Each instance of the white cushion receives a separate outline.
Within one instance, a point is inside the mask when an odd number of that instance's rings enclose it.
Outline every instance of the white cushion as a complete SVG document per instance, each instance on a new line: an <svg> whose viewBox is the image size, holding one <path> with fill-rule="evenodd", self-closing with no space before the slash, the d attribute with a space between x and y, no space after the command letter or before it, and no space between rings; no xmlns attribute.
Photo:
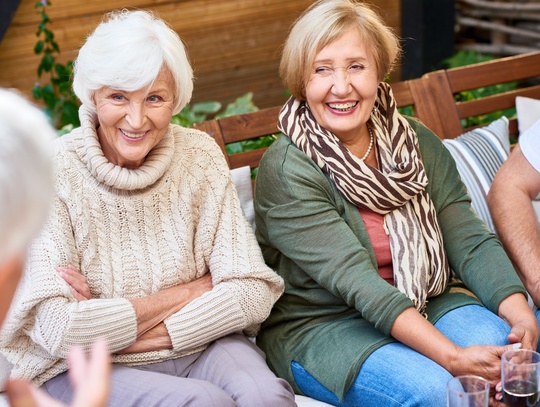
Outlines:
<svg viewBox="0 0 540 407"><path fill-rule="evenodd" d="M253 195L252 188L251 171L249 166L245 166L243 167L230 170L233 180L235 184L242 208L247 219L251 225L253 229L255 228L254 215Z"/></svg>
<svg viewBox="0 0 540 407"><path fill-rule="evenodd" d="M320 401L304 396L299 395L295 395L295 400L298 406L299 407L323 407L327 406L330 407L333 406L329 404L324 402Z"/></svg>
<svg viewBox="0 0 540 407"><path fill-rule="evenodd" d="M472 201L472 206L475 211L491 230L496 232L486 200L487 195L495 174L501 165L508 157L510 150L508 123L508 119L504 116L485 127L472 130L454 139L445 139L443 142L454 158L459 173Z"/></svg>
<svg viewBox="0 0 540 407"><path fill-rule="evenodd" d="M515 100L519 134L521 135L537 121L540 117L540 100L535 99L521 96L517 96Z"/></svg>

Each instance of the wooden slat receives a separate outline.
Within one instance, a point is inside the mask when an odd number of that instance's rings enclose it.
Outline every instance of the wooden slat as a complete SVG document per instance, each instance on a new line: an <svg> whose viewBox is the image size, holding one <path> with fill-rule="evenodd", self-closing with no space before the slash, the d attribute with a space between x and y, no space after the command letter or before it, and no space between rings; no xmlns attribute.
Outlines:
<svg viewBox="0 0 540 407"><path fill-rule="evenodd" d="M277 105L276 107L268 108L253 112L235 116L227 117L218 120L223 133L223 137L226 144L246 140L265 135L275 134L279 131L277 127L277 119L281 107Z"/></svg>
<svg viewBox="0 0 540 407"><path fill-rule="evenodd" d="M449 83L446 70L440 70L424 75L423 78L428 81L427 87L428 86L434 99L437 119L441 127L438 131L437 135L441 138L454 138L460 135L462 131L460 120L455 103L452 90Z"/></svg>
<svg viewBox="0 0 540 407"><path fill-rule="evenodd" d="M502 58L486 62L453 69L447 70L448 77L453 93L474 89L491 85L521 80L538 76L540 63L540 52L525 54Z"/></svg>
<svg viewBox="0 0 540 407"><path fill-rule="evenodd" d="M415 102L414 106L417 117L440 138L444 138L444 133L439 114L435 101L435 97L430 87L429 87L424 79L408 80L411 91L411 93Z"/></svg>
<svg viewBox="0 0 540 407"><path fill-rule="evenodd" d="M263 148L255 150L233 154L229 156L230 164L230 169L239 168L245 166L250 166L250 168L257 168L262 157L267 148Z"/></svg>
<svg viewBox="0 0 540 407"><path fill-rule="evenodd" d="M399 81L397 82L391 83L392 90L398 107L410 106L414 104L414 99L413 99L408 81Z"/></svg>
<svg viewBox="0 0 540 407"><path fill-rule="evenodd" d="M496 111L515 107L515 98L518 96L530 97L531 98L540 99L540 85L536 85L528 88L514 90L489 96L483 98L470 101L458 102L456 104L460 118L465 118L472 117Z"/></svg>

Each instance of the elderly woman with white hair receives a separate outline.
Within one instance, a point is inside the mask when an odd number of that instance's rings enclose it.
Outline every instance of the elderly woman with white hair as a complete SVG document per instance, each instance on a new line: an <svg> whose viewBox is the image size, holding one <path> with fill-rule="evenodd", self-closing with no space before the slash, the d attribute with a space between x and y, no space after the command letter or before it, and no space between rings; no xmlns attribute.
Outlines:
<svg viewBox="0 0 540 407"><path fill-rule="evenodd" d="M75 345L87 347L99 337L105 337L113 359L110 406L295 406L292 388L268 369L262 352L243 334L254 335L283 291L283 280L266 266L252 231L244 216L225 160L217 144L205 133L170 124L171 116L179 112L191 98L193 74L180 37L161 20L146 11L122 11L111 13L86 40L74 65L74 91L82 102L80 112L81 126L55 142L55 195L52 211L44 228L29 250L25 281L4 330L0 350L14 365L12 376L31 380L61 402L70 402L74 393L66 372L66 352Z"/></svg>

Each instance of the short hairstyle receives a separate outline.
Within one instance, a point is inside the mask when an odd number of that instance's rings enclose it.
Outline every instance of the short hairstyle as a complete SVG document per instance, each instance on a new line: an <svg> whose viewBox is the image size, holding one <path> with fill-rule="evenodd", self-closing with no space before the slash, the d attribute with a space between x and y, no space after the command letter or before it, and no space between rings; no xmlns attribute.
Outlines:
<svg viewBox="0 0 540 407"><path fill-rule="evenodd" d="M104 19L87 39L81 48L74 63L73 90L82 103L95 110L94 93L104 87L127 91L136 91L151 85L164 67L170 71L175 82L175 102L173 114L178 114L190 100L193 92L193 72L183 42L176 32L165 22L149 11L129 11L124 9L107 13Z"/></svg>
<svg viewBox="0 0 540 407"><path fill-rule="evenodd" d="M351 28L356 28L362 38L371 49L377 65L378 78L382 81L387 73L391 72L401 50L398 38L375 11L366 4L351 0L319 0L310 6L294 23L284 45L280 66L280 75L285 86L296 99L305 100L305 88L313 61L318 53L327 45L338 38Z"/></svg>
<svg viewBox="0 0 540 407"><path fill-rule="evenodd" d="M52 197L53 189L51 166L49 147L56 134L45 115L37 108L17 93L4 89L0 89L0 250L0 264L13 256L23 254L31 240L38 231L41 226L49 207L49 202Z"/></svg>

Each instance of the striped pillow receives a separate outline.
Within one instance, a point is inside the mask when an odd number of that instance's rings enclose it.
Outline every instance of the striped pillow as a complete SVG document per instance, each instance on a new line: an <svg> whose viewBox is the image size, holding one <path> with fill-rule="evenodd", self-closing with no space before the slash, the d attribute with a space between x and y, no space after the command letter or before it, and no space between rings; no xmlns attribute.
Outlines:
<svg viewBox="0 0 540 407"><path fill-rule="evenodd" d="M454 139L445 139L443 142L456 162L457 168L471 198L473 209L491 230L495 232L493 223L486 200L486 197L496 172L501 165L508 157L510 151L508 119L504 116L485 127L472 130Z"/></svg>

